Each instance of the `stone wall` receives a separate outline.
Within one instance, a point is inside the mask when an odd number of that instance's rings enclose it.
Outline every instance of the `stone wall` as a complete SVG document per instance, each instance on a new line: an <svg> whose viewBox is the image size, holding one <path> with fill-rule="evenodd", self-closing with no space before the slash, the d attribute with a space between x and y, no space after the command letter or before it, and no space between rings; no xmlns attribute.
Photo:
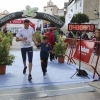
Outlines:
<svg viewBox="0 0 100 100"><path fill-rule="evenodd" d="M94 19L98 19L99 16L94 14L94 10L100 11L99 10L99 0L82 0L84 1L83 6L83 13L84 13L89 16L90 21L92 19L93 20Z"/></svg>

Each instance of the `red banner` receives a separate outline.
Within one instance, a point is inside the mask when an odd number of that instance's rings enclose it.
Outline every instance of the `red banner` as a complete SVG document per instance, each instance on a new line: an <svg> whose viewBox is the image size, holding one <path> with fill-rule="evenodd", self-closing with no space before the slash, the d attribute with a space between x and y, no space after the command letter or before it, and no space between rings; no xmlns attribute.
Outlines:
<svg viewBox="0 0 100 100"><path fill-rule="evenodd" d="M89 63L90 59L94 46L94 42L91 42L82 40L81 51L81 61L88 63ZM78 42L75 53L74 54L74 58L75 58L79 60L80 58L80 41L78 41Z"/></svg>
<svg viewBox="0 0 100 100"><path fill-rule="evenodd" d="M9 22L7 23L9 24L24 24L24 20L13 20ZM35 23L34 25L30 20L29 24L33 29L35 27Z"/></svg>
<svg viewBox="0 0 100 100"><path fill-rule="evenodd" d="M11 20L11 21L7 23L9 24L23 24L24 22L24 20Z"/></svg>

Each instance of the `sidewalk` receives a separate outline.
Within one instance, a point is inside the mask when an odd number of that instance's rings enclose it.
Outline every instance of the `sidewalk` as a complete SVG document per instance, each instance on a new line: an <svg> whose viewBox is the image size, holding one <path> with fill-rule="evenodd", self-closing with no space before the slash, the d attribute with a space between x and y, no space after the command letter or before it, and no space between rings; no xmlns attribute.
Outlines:
<svg viewBox="0 0 100 100"><path fill-rule="evenodd" d="M96 81L94 82L89 82L88 84L93 87L94 87L95 91L95 92L80 93L78 94L65 95L59 96L49 97L43 98L29 99L27 100L100 100L100 81ZM11 48L11 50L20 50L20 43L15 41L15 37L13 40L13 42ZM82 63L82 67L87 70L91 72L93 72L92 68L91 67L86 65L87 64ZM33 49L35 50L39 50L34 46L36 45L33 45ZM80 63L76 60L75 60L77 64ZM98 68L99 73L100 71L100 66ZM100 65L100 59L99 61L99 65Z"/></svg>

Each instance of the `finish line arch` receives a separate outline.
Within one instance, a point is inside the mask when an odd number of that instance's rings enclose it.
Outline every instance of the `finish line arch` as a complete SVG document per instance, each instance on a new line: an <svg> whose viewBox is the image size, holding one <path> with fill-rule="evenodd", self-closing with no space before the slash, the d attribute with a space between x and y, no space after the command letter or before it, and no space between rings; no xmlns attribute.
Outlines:
<svg viewBox="0 0 100 100"><path fill-rule="evenodd" d="M0 19L0 27L1 27L7 23L8 22L15 19L24 18L33 18L46 20L53 23L59 27L60 29L61 27L61 29L65 34L67 31L66 32L67 28L67 27L65 23L57 17L49 14L38 12L37 13L38 8L37 7L31 8L31 7L27 5L26 8L26 10L21 10L23 11L11 13L5 16Z"/></svg>
<svg viewBox="0 0 100 100"><path fill-rule="evenodd" d="M37 13L38 8L37 7L31 8L30 6L26 6L26 10L25 10L18 12L11 13L5 16L0 19L0 27L1 27L7 23L8 22L15 19L24 18L33 18L46 20L50 22L52 22L60 28L61 28L61 30L65 33L67 29L67 27L64 22L57 17L49 14L38 12Z"/></svg>
<svg viewBox="0 0 100 100"><path fill-rule="evenodd" d="M45 13L36 12L36 16L33 18L46 20L52 22L60 28L64 25L64 22L55 16L50 15ZM0 19L0 27L1 27L8 22L12 20L22 18L27 18L21 15L23 15L23 12L15 12L10 14L9 14L5 16Z"/></svg>

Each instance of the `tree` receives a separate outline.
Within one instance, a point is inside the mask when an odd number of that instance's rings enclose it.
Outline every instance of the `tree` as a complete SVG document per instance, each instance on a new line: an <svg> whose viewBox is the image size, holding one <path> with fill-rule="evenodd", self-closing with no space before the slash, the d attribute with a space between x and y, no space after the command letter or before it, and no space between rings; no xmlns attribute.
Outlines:
<svg viewBox="0 0 100 100"><path fill-rule="evenodd" d="M65 17L64 16L60 16L54 15L57 17L64 22L65 22ZM50 27L57 27L54 23L50 22Z"/></svg>
<svg viewBox="0 0 100 100"><path fill-rule="evenodd" d="M50 27L55 27L55 24L52 22L50 22Z"/></svg>
<svg viewBox="0 0 100 100"><path fill-rule="evenodd" d="M75 14L72 19L71 22L72 23L84 23L89 22L89 18L86 14L82 13L84 14L81 13L77 13L79 14Z"/></svg>
<svg viewBox="0 0 100 100"><path fill-rule="evenodd" d="M65 22L65 16L59 16L60 19L64 22Z"/></svg>

